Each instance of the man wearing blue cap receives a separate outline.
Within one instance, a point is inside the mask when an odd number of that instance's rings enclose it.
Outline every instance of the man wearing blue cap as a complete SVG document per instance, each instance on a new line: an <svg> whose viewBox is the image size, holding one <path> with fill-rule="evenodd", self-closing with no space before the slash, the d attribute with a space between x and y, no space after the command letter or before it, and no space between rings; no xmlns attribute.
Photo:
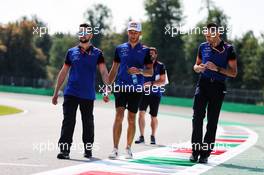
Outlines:
<svg viewBox="0 0 264 175"><path fill-rule="evenodd" d="M113 63L111 70L109 74L109 82L112 83L115 81L115 102L116 112L115 119L113 127L113 136L114 148L112 152L109 156L110 159L116 159L118 156L118 147L122 130L122 123L124 116L125 109L128 109L128 120L127 139L126 152L125 158L129 159L133 158L131 147L134 138L135 132L135 122L136 114L138 111L139 103L143 94L144 76L152 76L153 70L152 61L150 55L150 49L142 45L139 40L141 33L141 24L138 22L130 21L128 25L128 42L122 44L118 46L115 51L115 55Z"/></svg>
<svg viewBox="0 0 264 175"><path fill-rule="evenodd" d="M58 159L69 159L70 148L72 144L72 140L76 119L76 112L79 105L82 119L83 133L82 137L84 145L84 157L88 158L92 157L92 147L94 140L94 119L93 112L95 96L95 87L96 71L97 66L101 74L103 80L106 85L108 82L108 72L105 64L103 55L102 51L92 45L90 42L93 36L90 25L86 24L81 24L80 27L79 38L80 44L68 50L66 55L65 62L62 68L59 73L57 82L52 101L55 106L57 103L59 89L60 89L69 71L69 75L67 85L64 90L63 114L64 116L62 124L61 133L60 139L58 144L60 149L60 153L57 156Z"/></svg>

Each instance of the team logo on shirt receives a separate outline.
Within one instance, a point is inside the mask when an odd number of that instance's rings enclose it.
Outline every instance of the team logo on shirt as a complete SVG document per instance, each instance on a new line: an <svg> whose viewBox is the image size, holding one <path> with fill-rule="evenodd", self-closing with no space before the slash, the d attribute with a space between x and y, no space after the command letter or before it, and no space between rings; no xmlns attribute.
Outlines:
<svg viewBox="0 0 264 175"><path fill-rule="evenodd" d="M123 57L129 56L128 55L128 53L129 49L125 47L123 48L121 48L120 52L120 56Z"/></svg>
<svg viewBox="0 0 264 175"><path fill-rule="evenodd" d="M211 51L212 51L211 47L206 47L203 49L203 53L202 51L203 55L201 56L206 57L210 57Z"/></svg>
<svg viewBox="0 0 264 175"><path fill-rule="evenodd" d="M79 55L76 54L72 55L72 61L76 61L80 60L79 54L77 54Z"/></svg>

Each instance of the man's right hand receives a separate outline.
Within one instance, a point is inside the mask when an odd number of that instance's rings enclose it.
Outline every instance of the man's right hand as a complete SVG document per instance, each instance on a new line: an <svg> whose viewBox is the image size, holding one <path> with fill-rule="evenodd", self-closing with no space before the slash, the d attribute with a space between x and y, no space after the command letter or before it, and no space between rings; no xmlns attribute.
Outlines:
<svg viewBox="0 0 264 175"><path fill-rule="evenodd" d="M199 66L200 72L204 73L203 72L207 69L207 66L204 64L200 64Z"/></svg>
<svg viewBox="0 0 264 175"><path fill-rule="evenodd" d="M108 86L105 86L104 92L102 93L103 97L103 101L106 103L110 101L109 94L110 96L111 90Z"/></svg>
<svg viewBox="0 0 264 175"><path fill-rule="evenodd" d="M107 103L111 100L110 99L108 95L103 97L103 101L106 103Z"/></svg>
<svg viewBox="0 0 264 175"><path fill-rule="evenodd" d="M54 94L52 98L52 103L53 105L57 105L58 101L58 95L56 94Z"/></svg>
<svg viewBox="0 0 264 175"><path fill-rule="evenodd" d="M143 74L142 70L139 69L135 67L132 67L128 68L127 72L130 74Z"/></svg>
<svg viewBox="0 0 264 175"><path fill-rule="evenodd" d="M198 65L195 65L195 70L194 68L195 72L199 73L202 72L203 73L207 68L206 64L202 64L202 63Z"/></svg>

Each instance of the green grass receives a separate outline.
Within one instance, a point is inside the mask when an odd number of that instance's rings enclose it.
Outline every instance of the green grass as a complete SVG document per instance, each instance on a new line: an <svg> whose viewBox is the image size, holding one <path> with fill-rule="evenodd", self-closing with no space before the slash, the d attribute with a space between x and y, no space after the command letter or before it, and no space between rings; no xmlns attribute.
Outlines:
<svg viewBox="0 0 264 175"><path fill-rule="evenodd" d="M0 105L0 116L5 115L18 113L22 112L22 110L12 107Z"/></svg>

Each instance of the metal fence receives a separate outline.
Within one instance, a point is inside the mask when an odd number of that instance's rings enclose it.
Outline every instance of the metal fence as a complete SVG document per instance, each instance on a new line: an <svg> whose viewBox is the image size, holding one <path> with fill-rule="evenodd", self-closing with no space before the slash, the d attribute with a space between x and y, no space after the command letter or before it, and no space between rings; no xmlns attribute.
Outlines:
<svg viewBox="0 0 264 175"><path fill-rule="evenodd" d="M235 102L251 104L263 104L264 102L264 91L260 90L256 90L240 89L235 89L227 88L227 93L225 96L225 101L231 102ZM188 86L176 85L172 84L167 86L166 87L166 91L165 95L178 97L189 98L193 98L195 90L195 86Z"/></svg>
<svg viewBox="0 0 264 175"><path fill-rule="evenodd" d="M51 88L53 84L53 82L49 80L38 78L39 79L35 78L18 77L14 77L0 76L0 85L17 86L27 87L42 88Z"/></svg>
<svg viewBox="0 0 264 175"><path fill-rule="evenodd" d="M225 97L225 101L252 104L263 104L264 102L264 91L258 90L236 89L228 89ZM49 80L41 79L36 79L21 77L12 77L0 76L0 85L17 86L29 87L40 88L53 88L53 82ZM172 84L167 85L165 95L177 97L189 98L193 98L195 89L195 86L187 86L175 84L171 83ZM98 83L100 82L99 80Z"/></svg>

